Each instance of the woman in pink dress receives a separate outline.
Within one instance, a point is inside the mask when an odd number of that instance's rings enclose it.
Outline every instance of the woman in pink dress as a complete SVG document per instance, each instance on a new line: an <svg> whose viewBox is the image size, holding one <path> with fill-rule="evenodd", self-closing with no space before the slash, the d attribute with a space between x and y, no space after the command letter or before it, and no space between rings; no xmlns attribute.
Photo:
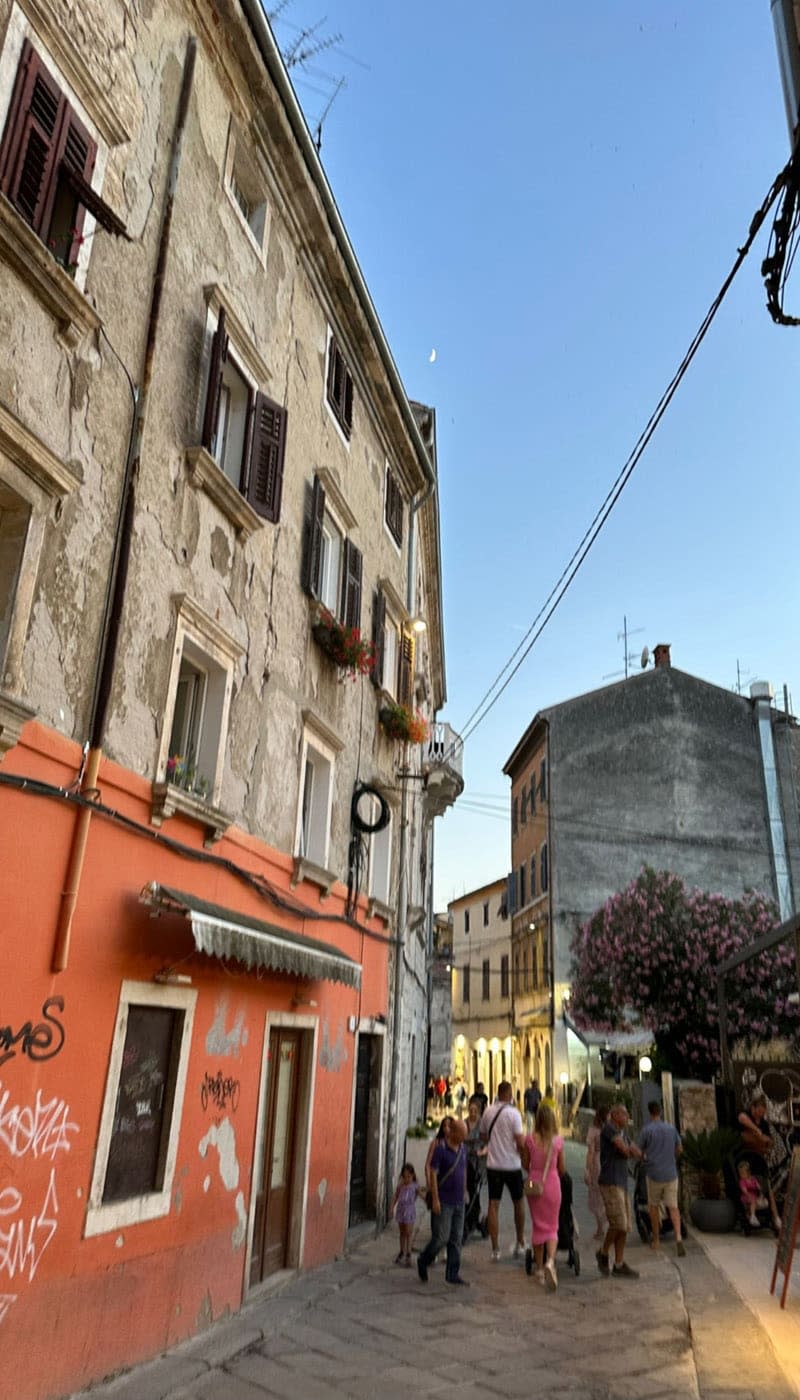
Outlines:
<svg viewBox="0 0 800 1400"><path fill-rule="evenodd" d="M555 1259L558 1236L558 1222L561 1199L561 1177L565 1172L563 1139L557 1135L555 1117L550 1107L542 1103L537 1110L534 1132L526 1137L522 1156L523 1164L529 1180L543 1184L542 1195L527 1195L532 1221L532 1243L535 1260L537 1281L554 1289L558 1288Z"/></svg>

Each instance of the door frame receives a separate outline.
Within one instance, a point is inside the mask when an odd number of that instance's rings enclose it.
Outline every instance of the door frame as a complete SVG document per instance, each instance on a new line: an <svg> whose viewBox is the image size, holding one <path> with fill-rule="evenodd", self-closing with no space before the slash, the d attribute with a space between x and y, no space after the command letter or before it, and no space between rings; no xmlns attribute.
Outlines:
<svg viewBox="0 0 800 1400"><path fill-rule="evenodd" d="M260 1073L256 1130L251 1165L246 1252L244 1263L243 1300L268 1283L267 1279L251 1286L249 1282L258 1187L256 1170L264 1152L270 1069L269 1052L271 1032L276 1029L292 1029L311 1034L307 1043L303 1040L303 1061L297 1088L297 1119L295 1133L293 1178L292 1182L286 1268L295 1269L301 1266L304 1249L310 1161L311 1123L314 1097L319 1021L317 1016L289 1013L272 1010L265 1014Z"/></svg>
<svg viewBox="0 0 800 1400"><path fill-rule="evenodd" d="M385 1159L387 1058L386 1051L386 1024L371 1017L362 1017L357 1020L352 1018L353 1041L350 1125L348 1137L344 1219L343 1224L345 1238L349 1229L349 1210L353 1145L355 1129L355 1115L358 1051L358 1038L361 1034L382 1038L380 1049L381 1060L379 1081L378 1123L376 1189L376 1220L380 1221L382 1204L385 1196Z"/></svg>

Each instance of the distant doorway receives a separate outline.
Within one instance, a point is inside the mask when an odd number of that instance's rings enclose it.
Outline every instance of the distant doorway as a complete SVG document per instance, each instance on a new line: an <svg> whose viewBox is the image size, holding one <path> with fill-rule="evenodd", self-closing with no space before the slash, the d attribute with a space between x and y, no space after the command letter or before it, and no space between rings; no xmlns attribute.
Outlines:
<svg viewBox="0 0 800 1400"><path fill-rule="evenodd" d="M300 1029L278 1026L270 1029L266 1097L263 1117L262 1150L254 1177L256 1189L249 1283L252 1288L277 1271L297 1263L298 1219L306 1144L305 1122L307 1117L308 1076L311 1036Z"/></svg>

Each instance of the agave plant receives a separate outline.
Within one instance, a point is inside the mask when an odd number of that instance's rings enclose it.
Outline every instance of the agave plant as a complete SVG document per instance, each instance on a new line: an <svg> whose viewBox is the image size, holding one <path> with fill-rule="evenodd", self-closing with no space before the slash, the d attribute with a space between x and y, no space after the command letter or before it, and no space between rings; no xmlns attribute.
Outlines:
<svg viewBox="0 0 800 1400"><path fill-rule="evenodd" d="M712 1130L703 1130L698 1135L688 1131L683 1134L682 1140L683 1146L682 1161L698 1174L700 1194L704 1200L722 1200L724 1193L723 1165L740 1144L741 1140L739 1133L732 1129L724 1127L718 1127Z"/></svg>

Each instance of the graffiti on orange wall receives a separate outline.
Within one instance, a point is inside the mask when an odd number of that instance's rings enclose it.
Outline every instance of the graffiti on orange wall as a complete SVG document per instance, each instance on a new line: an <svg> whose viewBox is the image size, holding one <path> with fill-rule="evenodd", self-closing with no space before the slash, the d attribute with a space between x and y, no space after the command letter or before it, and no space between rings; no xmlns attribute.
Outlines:
<svg viewBox="0 0 800 1400"><path fill-rule="evenodd" d="M33 1282L43 1257L57 1232L59 1210L56 1177L59 1154L69 1152L72 1138L80 1131L65 1100L57 1095L49 1097L38 1088L33 1101L25 1102L20 1093L7 1083L0 1080L0 1152L16 1161L32 1162L48 1159L51 1164L47 1181L25 1192L17 1184L0 1188L0 1288L18 1289ZM0 1026L0 1065L20 1055L34 1061L48 1061L59 1053L65 1041L64 1027L51 1011L54 1006L63 1013L63 997L44 1001L41 1022L26 1021L14 1031L12 1025ZM0 1292L0 1325L19 1297L18 1291Z"/></svg>

